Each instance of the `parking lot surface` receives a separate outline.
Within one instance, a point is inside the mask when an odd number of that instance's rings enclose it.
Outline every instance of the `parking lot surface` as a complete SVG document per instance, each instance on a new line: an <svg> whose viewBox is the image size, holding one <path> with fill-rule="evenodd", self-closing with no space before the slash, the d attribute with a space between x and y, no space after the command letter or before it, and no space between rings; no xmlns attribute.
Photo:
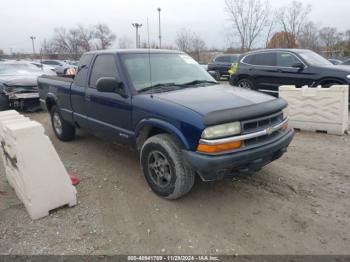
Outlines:
<svg viewBox="0 0 350 262"><path fill-rule="evenodd" d="M204 183L198 179L191 193L184 198L174 201L169 201L158 197L150 191L140 170L137 154L129 149L100 140L86 133L79 132L75 141L64 143L57 140L53 134L47 112L28 115L43 124L56 149L68 171L80 178L80 183L77 187L79 204L72 208L62 208L52 212L50 216L33 222L6 181L2 164L0 171L0 254L349 254L350 238L350 136L336 136L314 133L298 132L287 153L279 160L269 165L256 174L244 174L216 182Z"/></svg>

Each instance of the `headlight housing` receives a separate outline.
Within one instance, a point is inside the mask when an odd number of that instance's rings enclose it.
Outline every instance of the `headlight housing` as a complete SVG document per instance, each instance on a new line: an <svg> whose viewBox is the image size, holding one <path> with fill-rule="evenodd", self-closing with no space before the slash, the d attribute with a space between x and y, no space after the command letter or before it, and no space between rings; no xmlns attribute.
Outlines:
<svg viewBox="0 0 350 262"><path fill-rule="evenodd" d="M350 75L345 76L349 79L350 79Z"/></svg>
<svg viewBox="0 0 350 262"><path fill-rule="evenodd" d="M204 139L213 139L226 137L236 135L241 133L241 126L240 122L233 122L231 123L223 124L209 127L204 129L204 130L201 137Z"/></svg>

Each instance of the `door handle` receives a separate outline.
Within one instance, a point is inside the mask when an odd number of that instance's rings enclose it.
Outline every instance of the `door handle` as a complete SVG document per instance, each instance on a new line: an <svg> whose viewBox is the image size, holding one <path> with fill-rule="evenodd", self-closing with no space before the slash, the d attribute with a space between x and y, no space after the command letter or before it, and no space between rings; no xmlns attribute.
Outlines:
<svg viewBox="0 0 350 262"><path fill-rule="evenodd" d="M91 101L91 96L89 95L85 95L85 101L89 101L87 102Z"/></svg>

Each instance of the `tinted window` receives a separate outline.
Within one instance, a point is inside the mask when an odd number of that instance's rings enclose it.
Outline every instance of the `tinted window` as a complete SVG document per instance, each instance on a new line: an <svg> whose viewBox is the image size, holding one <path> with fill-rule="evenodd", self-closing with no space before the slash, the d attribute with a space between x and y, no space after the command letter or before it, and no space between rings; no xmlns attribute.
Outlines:
<svg viewBox="0 0 350 262"><path fill-rule="evenodd" d="M217 62L229 63L230 61L230 57L228 56L222 56L218 57L214 60Z"/></svg>
<svg viewBox="0 0 350 262"><path fill-rule="evenodd" d="M114 57L113 55L99 55L95 60L92 70L90 80L90 87L95 88L96 88L96 83L99 78L104 77L117 77L117 70Z"/></svg>
<svg viewBox="0 0 350 262"><path fill-rule="evenodd" d="M230 62L233 63L237 63L238 59L239 56L230 56Z"/></svg>
<svg viewBox="0 0 350 262"><path fill-rule="evenodd" d="M77 73L74 79L75 84L78 86L85 86L86 80L88 76L88 72L90 63L93 56L92 54L88 54L82 56L79 62Z"/></svg>
<svg viewBox="0 0 350 262"><path fill-rule="evenodd" d="M247 56L243 61L244 62L248 64L254 65L267 66L275 66L276 64L276 54L274 53L259 53L255 54L252 54Z"/></svg>
<svg viewBox="0 0 350 262"><path fill-rule="evenodd" d="M293 65L297 64L302 62L294 55L290 53L286 53L278 52L277 55L277 66L284 67L293 67Z"/></svg>

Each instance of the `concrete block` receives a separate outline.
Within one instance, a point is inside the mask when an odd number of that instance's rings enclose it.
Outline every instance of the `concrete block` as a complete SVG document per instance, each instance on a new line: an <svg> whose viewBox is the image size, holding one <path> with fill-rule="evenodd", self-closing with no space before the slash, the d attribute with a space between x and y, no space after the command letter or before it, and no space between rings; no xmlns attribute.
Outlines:
<svg viewBox="0 0 350 262"><path fill-rule="evenodd" d="M349 93L349 86L334 85L329 88L315 87L311 87L305 86L301 88L297 88L294 86L281 86L279 89L279 96L288 101L288 107L286 111L289 117L289 126L302 130L315 132L319 131L326 132L330 134L341 135L348 129L349 123L348 113Z"/></svg>
<svg viewBox="0 0 350 262"><path fill-rule="evenodd" d="M0 139L2 142L1 151L9 184L14 188L18 197L24 204L29 214L32 219L37 219L48 215L50 210L66 205L72 206L76 205L76 189L72 186L70 178L65 168L53 146L49 138L45 135L43 126L39 123L17 114L10 113L6 114L0 114L0 117ZM5 117L11 115L13 119Z"/></svg>

